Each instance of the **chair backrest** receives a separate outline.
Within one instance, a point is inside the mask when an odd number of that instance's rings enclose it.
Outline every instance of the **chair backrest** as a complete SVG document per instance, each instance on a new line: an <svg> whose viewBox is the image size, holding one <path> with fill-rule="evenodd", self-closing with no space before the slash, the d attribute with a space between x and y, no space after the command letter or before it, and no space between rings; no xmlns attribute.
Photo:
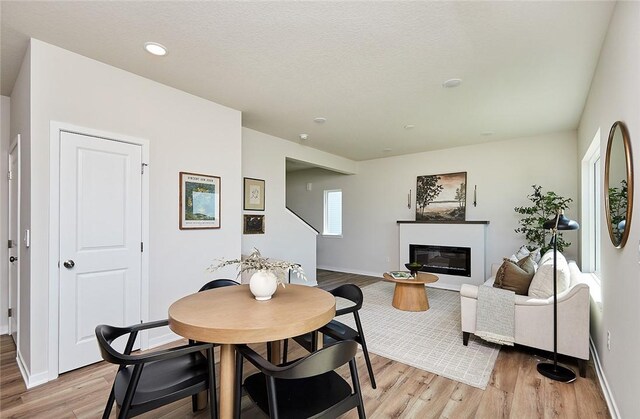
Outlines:
<svg viewBox="0 0 640 419"><path fill-rule="evenodd" d="M351 340L347 340L328 345L313 353L288 365L276 367L270 370L266 369L262 373L281 379L296 379L316 376L334 370L347 363L355 357L358 346L356 342Z"/></svg>
<svg viewBox="0 0 640 419"><path fill-rule="evenodd" d="M229 279L217 279L209 282L202 286L199 290L199 292L217 288L236 285L240 285L239 283L233 280Z"/></svg>
<svg viewBox="0 0 640 419"><path fill-rule="evenodd" d="M132 327L117 327L106 325L98 325L95 330L97 340L102 357L105 361L116 364L122 364L126 362L126 357L121 353L115 350L111 344L116 339L119 337L132 332ZM130 346L128 341L125 353L130 352L133 341Z"/></svg>
<svg viewBox="0 0 640 419"><path fill-rule="evenodd" d="M334 289L329 291L332 295L352 301L355 305L343 309L339 309L336 311L336 315L339 315L355 311L360 310L362 306L364 298L362 291L359 287L353 284L344 284Z"/></svg>

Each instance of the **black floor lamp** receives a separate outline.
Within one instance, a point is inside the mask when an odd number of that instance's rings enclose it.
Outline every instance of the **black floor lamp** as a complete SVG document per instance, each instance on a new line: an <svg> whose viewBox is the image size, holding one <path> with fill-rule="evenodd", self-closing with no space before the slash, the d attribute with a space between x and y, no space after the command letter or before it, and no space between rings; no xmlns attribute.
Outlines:
<svg viewBox="0 0 640 419"><path fill-rule="evenodd" d="M558 230L575 230L579 229L579 225L576 221L566 218L561 210L559 211L554 219L548 220L543 224L543 229L552 229L552 238L554 254L553 255L553 279L554 301L554 344L553 363L538 363L537 368L538 372L543 375L554 380L567 383L572 382L576 379L576 374L570 369L557 364L557 358L557 238Z"/></svg>

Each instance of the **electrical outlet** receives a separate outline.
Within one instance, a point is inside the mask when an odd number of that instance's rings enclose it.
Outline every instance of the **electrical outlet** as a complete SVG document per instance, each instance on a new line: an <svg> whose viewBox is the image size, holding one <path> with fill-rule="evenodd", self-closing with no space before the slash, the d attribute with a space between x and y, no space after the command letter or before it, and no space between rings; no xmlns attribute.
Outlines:
<svg viewBox="0 0 640 419"><path fill-rule="evenodd" d="M390 263L390 258L388 255L386 258L386 262L389 263Z"/></svg>
<svg viewBox="0 0 640 419"><path fill-rule="evenodd" d="M607 331L607 349L610 350L611 348L611 335L610 331Z"/></svg>

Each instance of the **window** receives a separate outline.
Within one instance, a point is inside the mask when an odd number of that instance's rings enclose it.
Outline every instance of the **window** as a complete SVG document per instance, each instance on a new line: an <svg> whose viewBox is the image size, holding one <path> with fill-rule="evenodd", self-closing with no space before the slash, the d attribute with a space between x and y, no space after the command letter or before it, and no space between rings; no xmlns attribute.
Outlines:
<svg viewBox="0 0 640 419"><path fill-rule="evenodd" d="M599 280L601 268L601 257L600 253L601 245L601 239L603 196L603 188L602 171L600 153L600 130L598 130L582 161L582 223L581 227L582 233L582 259L583 271L588 272L592 272Z"/></svg>
<svg viewBox="0 0 640 419"><path fill-rule="evenodd" d="M593 172L592 175L594 182L593 199L591 203L594 214L594 226L592 226L594 241L591 251L592 251L593 262L593 272L600 278L601 264L601 231L602 209L604 203L602 202L603 194L603 180L601 174L601 159L599 153L592 167Z"/></svg>
<svg viewBox="0 0 640 419"><path fill-rule="evenodd" d="M334 236L342 236L342 190L324 190L324 220L323 235Z"/></svg>

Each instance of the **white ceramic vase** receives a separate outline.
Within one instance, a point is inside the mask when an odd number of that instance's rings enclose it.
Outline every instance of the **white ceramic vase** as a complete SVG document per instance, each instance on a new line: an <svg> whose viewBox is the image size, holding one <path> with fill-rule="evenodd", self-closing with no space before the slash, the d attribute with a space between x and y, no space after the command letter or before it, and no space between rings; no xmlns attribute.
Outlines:
<svg viewBox="0 0 640 419"><path fill-rule="evenodd" d="M250 289L256 300L262 301L271 299L272 295L275 293L278 284L276 275L270 271L261 270L256 272L251 276L249 285Z"/></svg>

